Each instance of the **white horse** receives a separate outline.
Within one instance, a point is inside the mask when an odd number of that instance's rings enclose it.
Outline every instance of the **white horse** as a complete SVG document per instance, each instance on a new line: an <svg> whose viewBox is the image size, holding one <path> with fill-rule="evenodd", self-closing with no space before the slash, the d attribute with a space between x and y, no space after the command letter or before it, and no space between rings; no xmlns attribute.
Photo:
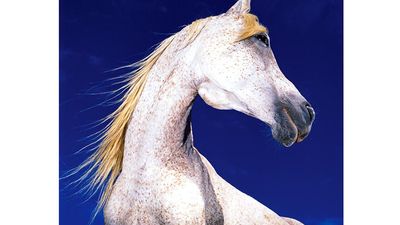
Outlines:
<svg viewBox="0 0 400 225"><path fill-rule="evenodd" d="M250 11L250 0L240 0L224 14L198 20L162 42L155 51L143 60L135 64L137 68L132 74L126 86L127 90L118 109L109 117L111 121L106 128L97 151L83 163L79 169L90 167L82 179L94 174L90 184L94 188L105 187L96 212L104 207L105 223L109 225L202 224L224 224L229 225L246 224L303 224L293 219L281 217L254 199L236 189L219 176L210 164L193 145L193 139L190 118L190 113L194 99L198 94L209 105L218 109L233 109L259 119L271 127L273 136L279 142L288 147L303 140L309 132L314 118L314 111L292 83L280 71L271 49L267 30Z"/></svg>

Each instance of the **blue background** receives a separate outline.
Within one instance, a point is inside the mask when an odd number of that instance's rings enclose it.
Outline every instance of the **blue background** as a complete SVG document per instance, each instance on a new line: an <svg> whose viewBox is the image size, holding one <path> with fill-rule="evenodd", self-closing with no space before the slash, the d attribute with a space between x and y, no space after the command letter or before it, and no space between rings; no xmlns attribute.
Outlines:
<svg viewBox="0 0 400 225"><path fill-rule="evenodd" d="M207 106L199 97L195 102L192 115L195 145L210 161L221 176L240 190L250 195L280 215L293 217L307 224L328 225L343 225L343 125L342 46L342 0L252 0L252 11L270 30L271 44L281 69L315 108L317 115L312 131L305 141L288 149L281 146L272 139L270 129L260 121L234 111L220 111ZM92 123L113 111L116 106L95 106L107 99L106 95L92 94L113 89L105 80L120 75L123 71L105 72L111 69L137 61L151 52L151 47L163 40L171 33L179 31L181 25L190 24L193 20L225 12L236 1L232 0L168 0L110 0L60 0L60 176L80 163L88 154L73 154L92 140L86 137L102 127L92 127ZM73 179L60 179L60 224L88 225L98 195L86 200L84 195L74 194L77 189L65 186ZM94 224L103 224L102 213L95 219Z"/></svg>

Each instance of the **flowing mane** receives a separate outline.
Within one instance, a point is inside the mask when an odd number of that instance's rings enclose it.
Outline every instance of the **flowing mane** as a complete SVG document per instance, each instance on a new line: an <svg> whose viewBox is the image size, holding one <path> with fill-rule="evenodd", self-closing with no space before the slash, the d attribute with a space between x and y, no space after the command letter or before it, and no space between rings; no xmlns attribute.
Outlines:
<svg viewBox="0 0 400 225"><path fill-rule="evenodd" d="M103 131L100 137L101 141L97 150L78 167L78 171L87 167L88 168L80 179L84 179L92 175L88 188L92 190L104 187L96 210L96 214L104 206L112 190L112 187L122 168L122 164L125 135L128 123L133 112L143 91L149 72L162 54L168 47L174 39L174 35L165 40L147 57L131 65L137 68L130 75L127 82L123 87L127 90L123 97L122 96L121 104L115 111L105 118L109 122Z"/></svg>
<svg viewBox="0 0 400 225"><path fill-rule="evenodd" d="M139 99L143 91L149 73L155 64L168 47L170 46L177 34L174 34L160 43L152 53L143 59L129 66L137 68L130 73L125 85L121 88L126 90L121 100L121 105L112 113L104 119L109 122L100 134L98 149L91 155L80 165L76 168L75 172L86 169L84 173L79 179L79 181L89 178L91 182L85 187L90 191L102 189L102 193L95 211L95 216L107 201L111 193L113 185L122 169L122 164L124 149L125 135L131 116L135 109ZM197 20L184 28L186 36L184 42L184 47L192 43L204 27L208 18Z"/></svg>
<svg viewBox="0 0 400 225"><path fill-rule="evenodd" d="M106 203L110 195L115 182L122 169L122 165L124 150L125 135L129 122L144 88L149 73L160 57L171 44L177 35L182 32L186 36L182 43L184 48L194 41L211 17L196 20L179 32L162 41L150 55L129 66L137 68L130 73L125 85L122 88L126 90L121 100L121 105L112 113L104 119L109 122L100 134L98 149L84 161L75 171L79 171L87 168L84 173L79 179L79 181L89 178L90 180L86 188L91 191L96 191L101 189L102 191L98 204L95 210L95 216ZM260 25L256 16L249 13L242 15L244 23L243 28L238 35L238 40L243 40L255 34L268 31L264 26Z"/></svg>

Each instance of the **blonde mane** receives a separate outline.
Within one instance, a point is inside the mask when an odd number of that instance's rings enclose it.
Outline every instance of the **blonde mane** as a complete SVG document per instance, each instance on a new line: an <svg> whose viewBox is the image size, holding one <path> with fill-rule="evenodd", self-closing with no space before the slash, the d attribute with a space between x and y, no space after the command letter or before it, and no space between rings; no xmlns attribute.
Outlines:
<svg viewBox="0 0 400 225"><path fill-rule="evenodd" d="M122 169L122 164L125 136L126 130L133 112L143 91L149 72L162 54L166 50L173 40L175 36L171 36L165 40L147 57L133 64L137 69L133 71L128 79L127 83L122 87L126 89L126 92L122 98L122 103L115 111L104 119L109 122L103 131L100 137L100 143L96 151L79 166L76 170L80 170L89 167L81 177L80 180L85 179L91 175L90 183L87 186L89 190L98 190L101 186L102 190L101 196L95 211L96 215L105 204L111 193L113 185Z"/></svg>
<svg viewBox="0 0 400 225"><path fill-rule="evenodd" d="M99 140L99 145L96 151L84 161L81 165L76 168L76 172L81 170L87 168L83 175L79 178L79 182L90 177L90 181L86 187L91 191L101 189L101 195L94 214L94 217L106 203L110 196L115 182L122 169L122 165L124 149L125 136L128 124L145 86L149 73L160 57L171 44L175 38L177 34L174 34L160 43L152 53L145 58L131 65L136 68L129 76L126 83L123 87L126 91L121 100L121 104L115 111L104 119L109 122L102 131ZM239 35L238 40L242 40L250 37L258 33L267 32L266 28L258 23L257 17L251 14L243 14L244 25L242 30ZM205 26L209 18L200 19L187 26L181 31L187 37L183 40L182 47L184 48L194 41Z"/></svg>
<svg viewBox="0 0 400 225"><path fill-rule="evenodd" d="M122 165L124 149L125 135L130 119L135 109L139 99L143 91L149 73L158 60L168 47L170 46L177 34L175 34L161 42L152 53L145 58L129 66L137 68L131 72L123 87L126 91L121 100L121 105L115 111L104 119L109 122L100 134L98 149L91 155L79 166L74 171L74 173L87 168L83 175L78 180L79 182L90 177L90 181L86 187L89 191L96 191L101 189L101 195L94 214L94 217L106 203L110 196L115 182L122 169ZM187 35L183 43L185 47L194 41L206 24L207 18L197 20L187 26L184 33Z"/></svg>

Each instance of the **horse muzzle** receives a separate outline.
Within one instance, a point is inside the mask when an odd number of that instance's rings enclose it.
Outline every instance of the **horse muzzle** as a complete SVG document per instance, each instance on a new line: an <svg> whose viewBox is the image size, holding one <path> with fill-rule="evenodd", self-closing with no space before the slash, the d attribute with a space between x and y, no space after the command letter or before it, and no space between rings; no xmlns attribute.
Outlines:
<svg viewBox="0 0 400 225"><path fill-rule="evenodd" d="M272 134L275 140L276 140L286 147L289 147L295 143L303 141L309 134L311 130L312 124L315 119L315 111L307 101L304 100L297 104L291 101L281 102L278 106L274 118L276 123L272 127Z"/></svg>

